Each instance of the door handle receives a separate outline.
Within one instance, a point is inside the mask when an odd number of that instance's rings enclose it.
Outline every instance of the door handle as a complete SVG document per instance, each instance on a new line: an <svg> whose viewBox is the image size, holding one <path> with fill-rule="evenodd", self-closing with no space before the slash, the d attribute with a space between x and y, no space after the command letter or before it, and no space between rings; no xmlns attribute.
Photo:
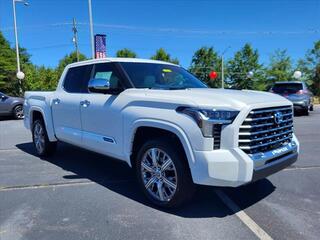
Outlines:
<svg viewBox="0 0 320 240"><path fill-rule="evenodd" d="M86 108L87 107L91 104L90 103L88 100L83 100L85 101L81 101L80 104L82 106Z"/></svg>
<svg viewBox="0 0 320 240"><path fill-rule="evenodd" d="M57 99L53 99L53 103L56 105L58 105L60 103L60 99L56 98Z"/></svg>

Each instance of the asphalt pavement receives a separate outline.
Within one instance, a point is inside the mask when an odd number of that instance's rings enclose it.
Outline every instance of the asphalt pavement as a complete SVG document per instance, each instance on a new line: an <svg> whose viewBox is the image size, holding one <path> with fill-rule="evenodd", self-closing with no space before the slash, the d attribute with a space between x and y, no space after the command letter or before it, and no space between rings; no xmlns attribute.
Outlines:
<svg viewBox="0 0 320 240"><path fill-rule="evenodd" d="M58 239L62 240L85 239L244 239L319 239L320 234L320 136L320 106L308 116L295 116L295 131L301 143L301 152L299 160L292 166L268 178L249 185L238 188L199 187L195 196L191 202L181 208L173 210L158 209L148 203L137 187L133 173L127 165L118 161L65 144L59 144L57 153L49 159L41 159L36 156L31 141L31 135L23 126L23 121L0 119L0 240L37 239Z"/></svg>

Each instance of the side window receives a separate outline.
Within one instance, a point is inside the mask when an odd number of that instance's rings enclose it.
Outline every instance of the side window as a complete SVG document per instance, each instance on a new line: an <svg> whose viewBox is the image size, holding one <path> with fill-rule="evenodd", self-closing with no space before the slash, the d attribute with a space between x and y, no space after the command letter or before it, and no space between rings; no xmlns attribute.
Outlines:
<svg viewBox="0 0 320 240"><path fill-rule="evenodd" d="M75 67L69 69L64 80L63 86L66 91L70 93L80 93L84 92L85 88L84 87L84 83L86 83L89 81L92 67L92 65L87 65L83 66Z"/></svg>
<svg viewBox="0 0 320 240"><path fill-rule="evenodd" d="M111 89L118 89L123 87L120 81L120 78L115 68L112 63L100 63L102 64L97 64L95 65L93 73L92 78L96 78L103 79L107 82L105 83L109 83Z"/></svg>

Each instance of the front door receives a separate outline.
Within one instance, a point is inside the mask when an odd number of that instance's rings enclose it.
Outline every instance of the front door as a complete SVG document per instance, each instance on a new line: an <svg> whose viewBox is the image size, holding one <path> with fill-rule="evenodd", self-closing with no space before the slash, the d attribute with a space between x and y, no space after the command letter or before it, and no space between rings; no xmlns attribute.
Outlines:
<svg viewBox="0 0 320 240"><path fill-rule="evenodd" d="M117 95L94 93L87 93L82 95L81 118L82 116L83 143L88 149L118 158L122 152L122 132L121 101L121 94ZM110 88L121 88L120 78L112 63L102 63L94 65L92 73L92 78L104 79L110 84Z"/></svg>
<svg viewBox="0 0 320 240"><path fill-rule="evenodd" d="M70 68L67 73L61 88L59 91L56 91L52 101L52 111L54 127L56 136L59 140L67 142L76 145L81 145L82 138L81 123L81 114L80 109L81 95L83 92L83 83L88 81L90 77L92 66L87 64L86 66L82 66Z"/></svg>

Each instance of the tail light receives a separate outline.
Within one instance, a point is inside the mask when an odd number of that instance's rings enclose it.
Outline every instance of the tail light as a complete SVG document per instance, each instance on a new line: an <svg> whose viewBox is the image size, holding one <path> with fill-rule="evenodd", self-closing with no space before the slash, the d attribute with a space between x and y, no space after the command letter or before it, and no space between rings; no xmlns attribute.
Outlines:
<svg viewBox="0 0 320 240"><path fill-rule="evenodd" d="M307 94L309 92L306 90L300 90L295 93L297 94Z"/></svg>

